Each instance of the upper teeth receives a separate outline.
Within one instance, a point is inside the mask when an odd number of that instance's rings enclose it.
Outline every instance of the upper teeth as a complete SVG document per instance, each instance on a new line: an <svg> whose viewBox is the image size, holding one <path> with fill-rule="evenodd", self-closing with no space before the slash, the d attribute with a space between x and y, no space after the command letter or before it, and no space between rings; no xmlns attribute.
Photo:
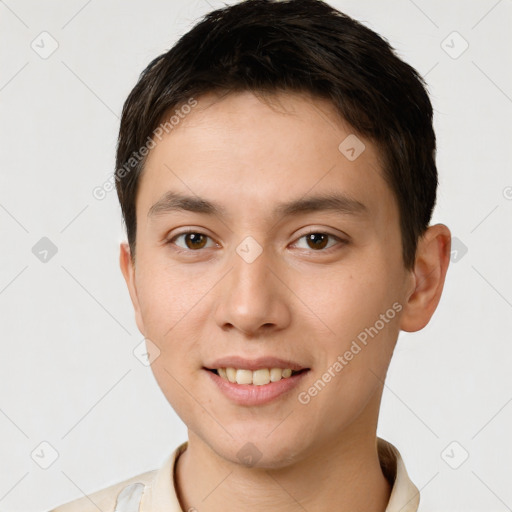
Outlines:
<svg viewBox="0 0 512 512"><path fill-rule="evenodd" d="M244 384L264 385L269 383L278 381L282 378L286 378L290 377L292 373L292 369L270 368L259 369L254 371L243 369L237 369L230 367L226 368L221 368L217 369L219 376L233 383Z"/></svg>

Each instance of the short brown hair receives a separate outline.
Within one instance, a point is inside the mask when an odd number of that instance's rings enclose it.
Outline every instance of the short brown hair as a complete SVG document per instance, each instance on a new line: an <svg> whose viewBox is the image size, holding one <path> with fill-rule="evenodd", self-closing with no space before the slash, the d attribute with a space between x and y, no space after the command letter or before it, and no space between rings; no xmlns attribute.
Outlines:
<svg viewBox="0 0 512 512"><path fill-rule="evenodd" d="M417 242L428 226L435 203L438 182L435 155L436 140L432 124L433 111L423 80L413 68L396 56L388 42L368 28L320 0L246 0L237 4L210 12L175 44L170 50L154 59L144 70L124 104L119 134L116 161L116 187L126 227L132 258L135 258L136 220L135 200L145 158L133 157L152 135L167 114L193 97L216 91L236 91L269 92L288 91L307 92L330 101L342 117L354 128L355 132L374 141L381 150L384 177L394 194L399 208L403 259L406 268L411 269L414 265Z"/></svg>

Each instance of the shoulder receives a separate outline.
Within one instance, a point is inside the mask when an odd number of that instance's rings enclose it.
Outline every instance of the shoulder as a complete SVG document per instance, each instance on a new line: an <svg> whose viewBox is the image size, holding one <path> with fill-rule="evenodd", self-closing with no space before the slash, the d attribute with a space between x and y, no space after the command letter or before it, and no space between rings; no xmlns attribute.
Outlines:
<svg viewBox="0 0 512 512"><path fill-rule="evenodd" d="M103 512L115 512L118 499L129 502L133 499L140 499L142 492L146 486L150 485L157 473L157 470L152 470L122 481L98 491L94 492L50 510L49 512L98 512L99 509Z"/></svg>
<svg viewBox="0 0 512 512"><path fill-rule="evenodd" d="M48 512L125 512L139 510L161 512L181 512L181 510L174 486L175 463L180 454L189 446L186 440L172 451L167 457L161 467L119 482L101 490L86 494L82 497L54 508Z"/></svg>

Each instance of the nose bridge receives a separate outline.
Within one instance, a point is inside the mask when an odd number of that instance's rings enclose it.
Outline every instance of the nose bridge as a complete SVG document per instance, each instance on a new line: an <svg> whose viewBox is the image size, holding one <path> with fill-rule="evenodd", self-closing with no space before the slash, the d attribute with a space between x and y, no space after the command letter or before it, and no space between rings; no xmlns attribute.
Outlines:
<svg viewBox="0 0 512 512"><path fill-rule="evenodd" d="M246 333L253 333L264 325L272 325L281 327L289 320L289 316L282 291L278 289L281 286L271 270L273 264L270 251L256 244L254 240L246 239L235 249L230 264L232 269L224 282L219 306L217 310L217 321L220 326L228 324Z"/></svg>
<svg viewBox="0 0 512 512"><path fill-rule="evenodd" d="M269 296L271 295L270 290L273 286L270 276L270 272L268 267L271 263L269 260L269 251L255 246L253 241L245 241L240 244L232 258L233 269L231 279L231 295L236 299L241 310L245 308L254 312L260 311L268 302Z"/></svg>

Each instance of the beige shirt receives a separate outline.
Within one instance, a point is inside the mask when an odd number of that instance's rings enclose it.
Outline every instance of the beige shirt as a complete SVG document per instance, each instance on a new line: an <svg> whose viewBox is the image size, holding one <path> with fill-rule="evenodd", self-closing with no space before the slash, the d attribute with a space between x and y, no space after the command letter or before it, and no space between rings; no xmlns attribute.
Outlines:
<svg viewBox="0 0 512 512"><path fill-rule="evenodd" d="M184 442L169 456L161 468L144 473L58 507L49 512L98 512L98 508L103 512L184 512L180 506L174 484L175 463L180 454L187 448L188 442ZM398 450L390 443L377 437L378 456L384 474L392 486L392 492L385 512L417 512L420 498L419 491L409 478L404 463Z"/></svg>

